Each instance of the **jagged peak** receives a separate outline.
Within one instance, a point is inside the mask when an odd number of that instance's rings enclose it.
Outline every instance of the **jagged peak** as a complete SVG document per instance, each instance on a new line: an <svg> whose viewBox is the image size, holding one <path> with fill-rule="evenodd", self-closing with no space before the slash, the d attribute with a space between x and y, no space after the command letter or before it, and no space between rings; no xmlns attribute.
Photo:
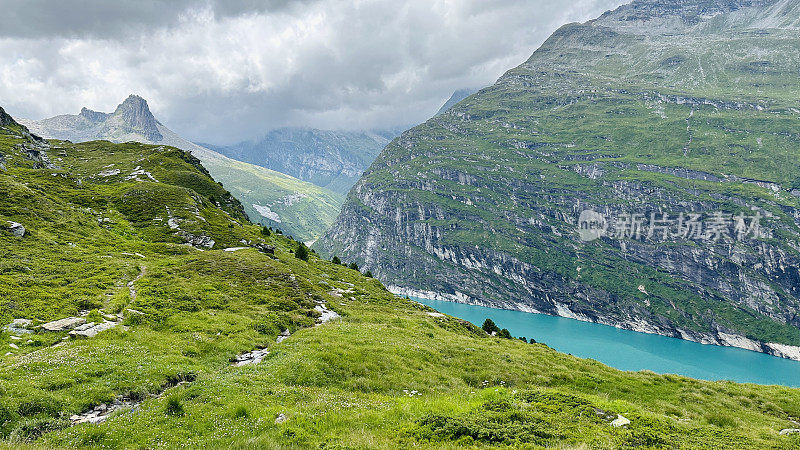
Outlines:
<svg viewBox="0 0 800 450"><path fill-rule="evenodd" d="M150 110L147 101L143 98L134 94L132 94L117 107L114 114L130 115L132 117L156 121Z"/></svg>
<svg viewBox="0 0 800 450"><path fill-rule="evenodd" d="M112 115L118 117L122 120L123 124L131 128L131 130L142 133L148 140L156 142L161 141L163 137L157 128L158 122L150 111L147 101L143 98L137 95L132 94L122 103L118 106Z"/></svg>

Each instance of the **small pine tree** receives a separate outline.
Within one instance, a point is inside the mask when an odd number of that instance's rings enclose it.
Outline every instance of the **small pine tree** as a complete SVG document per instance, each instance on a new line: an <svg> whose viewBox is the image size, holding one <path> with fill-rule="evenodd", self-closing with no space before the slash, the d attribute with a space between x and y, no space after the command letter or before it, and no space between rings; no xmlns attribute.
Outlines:
<svg viewBox="0 0 800 450"><path fill-rule="evenodd" d="M341 261L339 257L338 256L334 256L331 261L333 264L340 265L341 263Z"/></svg>
<svg viewBox="0 0 800 450"><path fill-rule="evenodd" d="M295 257L302 260L307 261L308 261L309 255L309 250L307 246L303 243L299 243L299 245L295 253Z"/></svg>
<svg viewBox="0 0 800 450"><path fill-rule="evenodd" d="M509 330L507 329L502 329L498 334L499 337L506 339L512 339L512 337Z"/></svg>
<svg viewBox="0 0 800 450"><path fill-rule="evenodd" d="M269 237L271 234L271 232L269 228L265 226L263 228L262 226L261 234L264 236Z"/></svg>
<svg viewBox="0 0 800 450"><path fill-rule="evenodd" d="M528 342L526 337L522 336L523 337L519 337L518 339L526 343Z"/></svg>
<svg viewBox="0 0 800 450"><path fill-rule="evenodd" d="M500 330L499 328L491 319L487 318L484 323L483 322L482 328L487 334L491 334L494 332L499 332Z"/></svg>
<svg viewBox="0 0 800 450"><path fill-rule="evenodd" d="M365 272L364 275L369 278L373 278L373 274L369 270Z"/></svg>
<svg viewBox="0 0 800 450"><path fill-rule="evenodd" d="M353 262L349 264L349 268L353 270L359 271L359 266L354 262Z"/></svg>

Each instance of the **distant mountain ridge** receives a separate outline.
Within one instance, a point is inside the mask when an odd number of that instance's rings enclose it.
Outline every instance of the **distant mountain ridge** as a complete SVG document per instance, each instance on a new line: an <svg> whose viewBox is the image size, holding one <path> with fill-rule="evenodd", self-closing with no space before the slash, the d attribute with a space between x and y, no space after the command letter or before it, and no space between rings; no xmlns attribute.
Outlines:
<svg viewBox="0 0 800 450"><path fill-rule="evenodd" d="M446 112L458 103L470 96L478 91L479 89L465 88L456 90L451 96L443 105L436 114L436 116L440 115Z"/></svg>
<svg viewBox="0 0 800 450"><path fill-rule="evenodd" d="M343 196L285 174L236 160L182 138L157 120L150 110L146 100L136 95L131 95L110 114L83 108L79 115L61 115L38 121L19 119L20 123L28 127L32 132L45 138L83 142L98 140L107 140L118 143L131 141L170 146L191 152L195 157L199 158L215 179L223 184L237 198L242 202L248 215L253 221L279 228L299 239L311 241L319 237L333 221L343 202Z"/></svg>
<svg viewBox="0 0 800 450"><path fill-rule="evenodd" d="M257 140L242 142L228 146L204 145L232 158L288 174L297 178L345 195L367 167L371 164L383 148L399 133L394 130L362 131L346 131L322 130L310 128L287 127L273 130Z"/></svg>

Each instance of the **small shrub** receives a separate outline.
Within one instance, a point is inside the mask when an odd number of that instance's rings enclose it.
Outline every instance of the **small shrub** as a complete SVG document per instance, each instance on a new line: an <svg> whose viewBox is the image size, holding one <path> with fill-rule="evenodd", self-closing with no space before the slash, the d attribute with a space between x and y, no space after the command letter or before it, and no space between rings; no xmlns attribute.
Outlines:
<svg viewBox="0 0 800 450"><path fill-rule="evenodd" d="M235 418L246 418L250 417L250 415L249 411L246 406L240 405L234 410L234 414L233 414Z"/></svg>
<svg viewBox="0 0 800 450"><path fill-rule="evenodd" d="M173 395L168 398L166 402L165 411L165 415L176 416L183 416L185 413L183 406L180 400L177 396Z"/></svg>
<svg viewBox="0 0 800 450"><path fill-rule="evenodd" d="M348 267L353 270L359 271L359 267L355 262L351 262Z"/></svg>
<svg viewBox="0 0 800 450"><path fill-rule="evenodd" d="M271 236L271 232L269 228L265 226L263 226L261 230L261 234L264 236L268 237Z"/></svg>
<svg viewBox="0 0 800 450"><path fill-rule="evenodd" d="M365 272L364 275L369 278L373 278L373 276L372 272L368 270L368 271Z"/></svg>
<svg viewBox="0 0 800 450"><path fill-rule="evenodd" d="M341 261L339 257L338 256L334 256L331 261L333 264L340 265L341 263Z"/></svg>
<svg viewBox="0 0 800 450"><path fill-rule="evenodd" d="M498 336L501 338L508 339L512 339L512 335L511 335L509 330L504 328L498 333Z"/></svg>
<svg viewBox="0 0 800 450"><path fill-rule="evenodd" d="M104 320L102 316L98 310L94 309L89 312L89 313L86 318L87 322L102 323Z"/></svg>
<svg viewBox="0 0 800 450"><path fill-rule="evenodd" d="M309 250L307 246L303 243L299 243L298 249L297 249L295 253L295 257L304 261L308 261L309 255Z"/></svg>

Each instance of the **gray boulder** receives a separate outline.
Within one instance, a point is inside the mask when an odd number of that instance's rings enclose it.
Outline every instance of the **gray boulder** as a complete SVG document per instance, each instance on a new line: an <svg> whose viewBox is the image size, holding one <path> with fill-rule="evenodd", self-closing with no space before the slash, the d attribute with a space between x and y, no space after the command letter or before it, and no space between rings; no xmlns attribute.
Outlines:
<svg viewBox="0 0 800 450"><path fill-rule="evenodd" d="M8 221L7 220L9 230L15 237L19 237L20 238L24 236L26 232L26 231L25 227L21 224L16 222Z"/></svg>
<svg viewBox="0 0 800 450"><path fill-rule="evenodd" d="M41 326L42 330L53 332L57 332L70 330L86 323L86 319L77 317L71 317L46 323Z"/></svg>
<svg viewBox="0 0 800 450"><path fill-rule="evenodd" d="M71 334L69 335L91 338L95 336L99 333L106 330L116 327L119 323L117 322L111 322L109 321L98 324L92 323L86 324L79 326L69 333Z"/></svg>

